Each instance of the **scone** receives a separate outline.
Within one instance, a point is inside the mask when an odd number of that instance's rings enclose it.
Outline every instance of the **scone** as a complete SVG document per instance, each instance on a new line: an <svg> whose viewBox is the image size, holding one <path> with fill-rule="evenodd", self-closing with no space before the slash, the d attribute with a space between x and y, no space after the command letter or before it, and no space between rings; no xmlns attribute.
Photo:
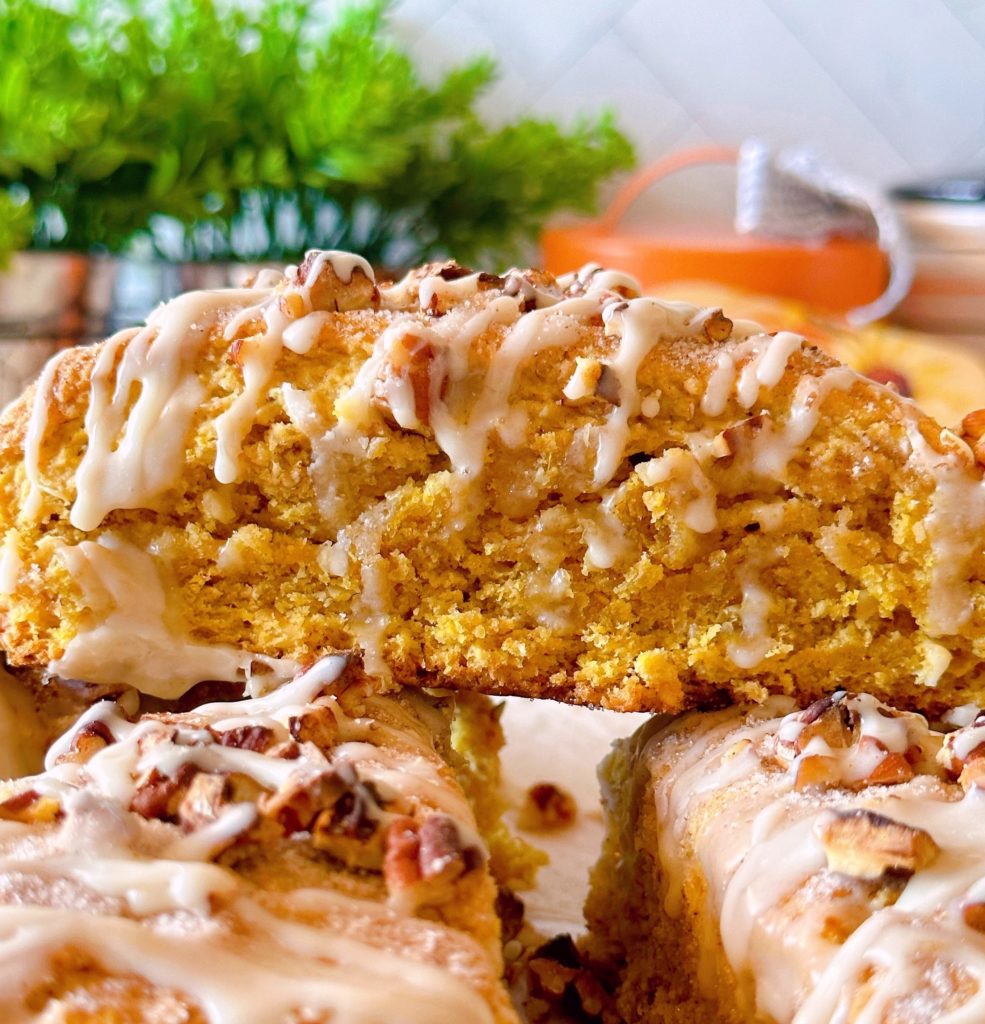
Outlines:
<svg viewBox="0 0 985 1024"><path fill-rule="evenodd" d="M145 327L58 357L0 420L0 639L11 660L96 684L125 678L148 693L171 698L201 679L251 680L259 692L326 651L360 648L369 670L393 685L422 683L549 697L621 709L670 710L789 693L805 700L853 683L904 704L930 708L985 697L985 489L973 449L894 392L839 365L789 332L768 334L719 312L640 296L627 275L592 267L557 281L538 272L474 273L452 264L424 266L396 285L378 288L369 265L353 255L319 252L285 274L266 274L246 289L187 294L156 310Z"/></svg>
<svg viewBox="0 0 985 1024"><path fill-rule="evenodd" d="M327 657L268 697L203 705L193 711L132 716L131 697L97 703L49 751L45 773L5 785L0 806L0 1016L4 1021L84 1022L183 1021L193 1024L447 1024L452 1021L518 1024L502 984L496 892L474 816L449 764L449 699L408 691L381 698L343 656Z"/></svg>
<svg viewBox="0 0 985 1024"><path fill-rule="evenodd" d="M798 712L787 698L772 698L762 705L653 721L618 747L602 770L610 828L587 906L590 954L618 974L616 1017L644 1024L714 1020L729 1024L954 1024L985 1020L985 715L969 705L948 716L956 731L931 730L923 717L893 710L870 696L839 692Z"/></svg>

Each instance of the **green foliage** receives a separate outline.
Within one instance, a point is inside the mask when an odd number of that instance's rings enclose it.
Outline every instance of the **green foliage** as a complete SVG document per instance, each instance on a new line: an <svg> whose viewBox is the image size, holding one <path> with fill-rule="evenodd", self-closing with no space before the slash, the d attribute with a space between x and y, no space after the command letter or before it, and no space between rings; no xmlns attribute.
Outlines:
<svg viewBox="0 0 985 1024"><path fill-rule="evenodd" d="M12 252L23 247L31 237L33 212L26 194L18 194L16 190L0 190L0 270L5 269Z"/></svg>
<svg viewBox="0 0 985 1024"><path fill-rule="evenodd" d="M345 9L331 22L314 13L307 0L267 0L249 8L219 0L64 0L57 8L38 0L0 0L0 188L22 186L34 209L34 246L122 252L143 240L168 258L284 258L313 245L356 248L378 263L404 263L453 252L462 259L514 259L551 213L561 208L590 209L600 180L632 162L632 149L607 115L566 132L551 122L524 120L494 130L484 125L474 105L495 74L492 62L483 58L454 69L433 87L423 83L411 61L385 37L385 2L377 1ZM0 226L0 252L20 239L26 206ZM0 199L0 219L7 220L14 203Z"/></svg>

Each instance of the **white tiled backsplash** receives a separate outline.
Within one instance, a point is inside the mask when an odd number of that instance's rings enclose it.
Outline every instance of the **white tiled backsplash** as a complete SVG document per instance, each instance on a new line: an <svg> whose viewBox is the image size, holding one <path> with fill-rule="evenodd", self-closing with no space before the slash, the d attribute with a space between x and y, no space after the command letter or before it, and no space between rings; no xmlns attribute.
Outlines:
<svg viewBox="0 0 985 1024"><path fill-rule="evenodd" d="M391 28L425 68L436 70L485 52L495 56L502 74L482 108L493 120L531 112L563 119L612 106L644 161L678 148L710 142L733 144L752 134L780 144L813 142L824 155L848 170L889 184L947 172L985 171L985 0L591 0L402 0L392 8Z"/></svg>

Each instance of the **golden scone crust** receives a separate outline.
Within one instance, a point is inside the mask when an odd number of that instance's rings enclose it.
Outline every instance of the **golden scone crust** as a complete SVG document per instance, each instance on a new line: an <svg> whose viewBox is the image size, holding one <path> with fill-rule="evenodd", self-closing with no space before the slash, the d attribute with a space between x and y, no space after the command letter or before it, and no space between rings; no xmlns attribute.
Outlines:
<svg viewBox="0 0 985 1024"><path fill-rule="evenodd" d="M452 264L423 267L392 287L378 287L357 257L317 253L283 277L241 291L185 296L154 314L146 327L92 348L67 351L0 419L0 639L12 663L43 666L101 683L124 672L140 688L171 697L197 680L176 665L182 652L247 650L290 666L334 649L362 649L369 667L396 684L438 678L451 687L545 696L623 709L674 709L787 692L811 699L839 684L860 685L899 704L932 707L978 698L985 692L984 499L981 471L970 448L886 387L864 380L790 334L768 334L712 311L640 297L626 275L591 269L558 281L540 273L471 274ZM219 655L209 665L214 677L234 674ZM154 614L169 630L151 635Z"/></svg>

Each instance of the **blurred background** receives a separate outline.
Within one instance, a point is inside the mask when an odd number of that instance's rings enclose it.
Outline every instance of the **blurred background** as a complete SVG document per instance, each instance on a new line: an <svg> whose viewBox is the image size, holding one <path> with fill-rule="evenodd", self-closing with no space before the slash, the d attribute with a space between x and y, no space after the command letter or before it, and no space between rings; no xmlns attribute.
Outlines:
<svg viewBox="0 0 985 1024"><path fill-rule="evenodd" d="M13 397L53 350L141 319L158 302L184 289L237 283L256 264L284 264L312 246L356 249L387 273L447 255L496 268L543 259L556 272L591 259L627 266L651 289L799 329L860 369L915 396L949 422L985 394L985 0L693 0L685 5L643 0L406 0L390 3L185 0L0 0L0 336L0 401Z"/></svg>

